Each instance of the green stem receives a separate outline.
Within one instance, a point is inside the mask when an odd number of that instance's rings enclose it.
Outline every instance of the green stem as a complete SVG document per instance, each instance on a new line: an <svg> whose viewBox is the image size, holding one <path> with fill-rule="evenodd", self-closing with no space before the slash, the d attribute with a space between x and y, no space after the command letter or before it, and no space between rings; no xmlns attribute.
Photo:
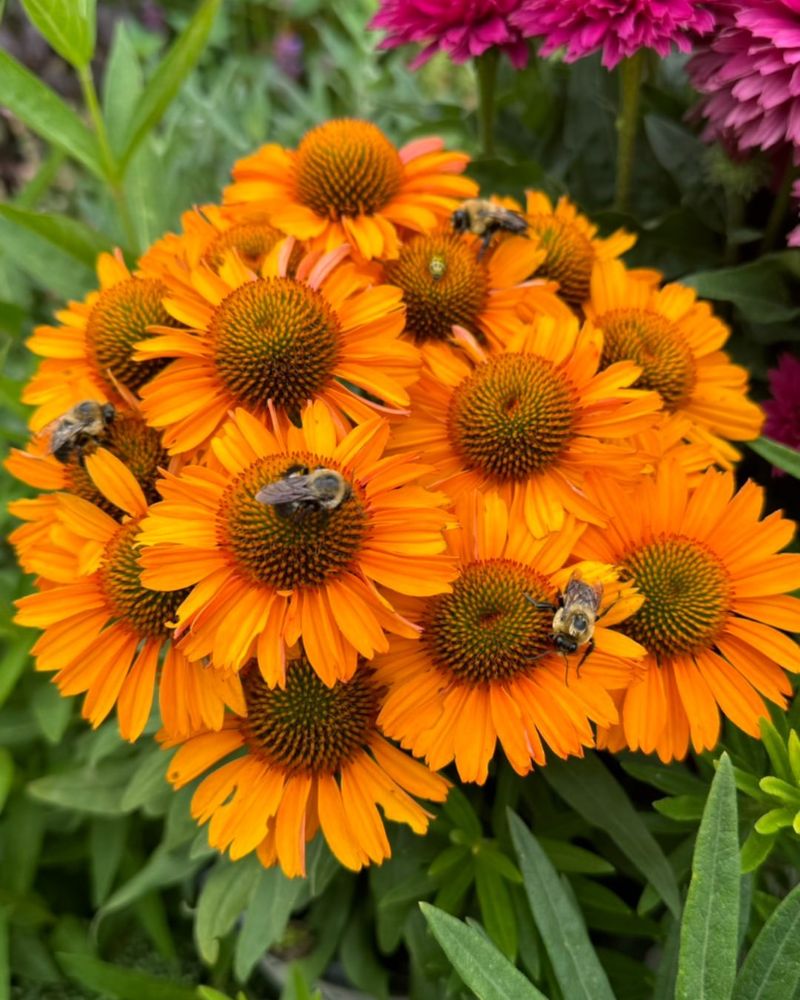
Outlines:
<svg viewBox="0 0 800 1000"><path fill-rule="evenodd" d="M772 250L782 229L791 198L793 185L800 172L790 156L785 167L780 186L776 195L768 220L761 249L762 254Z"/></svg>
<svg viewBox="0 0 800 1000"><path fill-rule="evenodd" d="M117 207L120 220L129 248L134 252L138 251L138 239L126 198L118 164L111 147L106 127L101 110L96 89L89 65L77 69L83 95L99 144L106 180Z"/></svg>
<svg viewBox="0 0 800 1000"><path fill-rule="evenodd" d="M496 82L500 54L498 49L493 47L488 49L480 56L475 59L475 64L478 83L478 96L479 100L478 113L479 137L482 152L485 157L492 157L494 153L494 129Z"/></svg>
<svg viewBox="0 0 800 1000"><path fill-rule="evenodd" d="M641 83L644 65L644 50L640 50L632 56L623 60L620 66L619 76L620 86L620 104L617 122L618 140L615 208L622 213L628 211L633 172L638 124Z"/></svg>

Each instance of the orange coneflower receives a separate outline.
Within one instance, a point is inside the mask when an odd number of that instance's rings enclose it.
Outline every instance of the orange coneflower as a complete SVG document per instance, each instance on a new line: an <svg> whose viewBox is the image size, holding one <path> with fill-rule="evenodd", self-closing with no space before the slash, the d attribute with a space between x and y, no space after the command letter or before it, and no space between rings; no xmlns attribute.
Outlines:
<svg viewBox="0 0 800 1000"><path fill-rule="evenodd" d="M22 401L38 407L29 424L37 432L82 400L127 401L167 363L158 357L143 363L134 360L134 346L146 337L149 326L156 325L179 328L183 325L167 312L161 302L166 290L162 282L153 278L132 275L119 255L103 253L98 258L97 267L100 289L89 294L83 302L73 302L55 315L61 326L38 326L27 343L31 350L45 359L22 393Z"/></svg>
<svg viewBox="0 0 800 1000"><path fill-rule="evenodd" d="M557 317L569 315L569 309L556 297L556 284L537 280L526 281L545 256L530 240L513 236L499 242L483 257L478 256L477 238L438 230L434 233L414 236L402 246L397 259L387 262L384 270L387 282L402 289L406 312L406 333L418 343L449 340L455 325L466 329L481 341L499 345L522 326L517 310L524 303L531 313L543 313Z"/></svg>
<svg viewBox="0 0 800 1000"><path fill-rule="evenodd" d="M598 227L578 211L576 207L566 196L562 196L554 207L550 199L542 192L526 191L526 219L528 223L530 239L545 252L544 260L537 273L558 282L560 295L573 307L581 307L589 297L592 270L596 261L616 259L636 243L636 236L621 229L606 238L597 237Z"/></svg>
<svg viewBox="0 0 800 1000"><path fill-rule="evenodd" d="M718 460L728 464L740 456L727 440L751 440L759 435L764 417L759 407L747 398L747 371L743 368L732 364L727 354L720 349L729 337L729 330L713 313L708 303L697 300L695 290L675 283L659 288L653 283L640 280L616 260L597 263L592 275L591 299L585 306L587 316L604 332L602 367L627 358L640 365L643 371L636 385L659 392L667 412L687 416L692 422L692 438L711 446Z"/></svg>
<svg viewBox="0 0 800 1000"><path fill-rule="evenodd" d="M523 518L537 537L561 528L568 511L583 520L604 524L605 514L592 499L587 477L591 474L633 481L644 471L644 459L623 439L650 425L661 403L655 393L629 389L641 370L631 362L622 362L598 373L603 336L588 324L580 328L574 316L558 321L546 316L508 340L504 350L487 355L464 334L460 341L466 349L460 356L444 345L425 344L423 376L412 392L412 415L396 428L397 447L419 449L436 471L428 478L456 497L463 488L496 487L517 518Z"/></svg>
<svg viewBox="0 0 800 1000"><path fill-rule="evenodd" d="M158 589L194 588L176 611L180 631L189 628L182 646L192 659L209 655L220 668L238 669L255 656L268 684L283 683L286 652L302 636L308 659L327 684L353 676L359 653L368 658L388 647L385 630L414 636L415 630L376 589L376 583L406 594L431 594L446 591L454 572L444 550L442 530L451 518L439 508L447 499L413 484L428 467L417 465L409 455L381 458L389 436L389 425L379 417L344 434L320 401L306 407L301 428L276 417L269 428L243 410L238 409L211 444L222 471L191 465L162 484L163 502L152 508L141 529L143 582ZM290 470L329 468L343 475L349 492L335 509L306 510L289 515L255 498L264 486L283 478Z"/></svg>
<svg viewBox="0 0 800 1000"><path fill-rule="evenodd" d="M17 623L45 630L32 649L38 670L57 671L54 680L63 696L86 692L83 714L96 728L116 705L122 737L134 741L142 732L150 712L160 655L166 647L160 682L160 703L163 720L172 732L186 732L203 724L213 728L221 726L226 704L240 710L243 706L238 677L189 663L170 641L169 625L184 594L173 592L156 592L143 586L135 539L148 506L140 486L119 460L102 448L85 459L87 471L106 499L129 516L120 524L98 506L70 494L55 494L45 499L56 506L56 516L62 535L53 529L35 554L47 580L58 582L18 601Z"/></svg>
<svg viewBox="0 0 800 1000"><path fill-rule="evenodd" d="M536 540L522 522L513 518L497 493L474 493L465 496L456 508L463 528L448 535L450 551L459 559L459 572L451 593L406 603L405 612L424 624L420 640L393 639L389 653L376 658L377 676L391 687L378 721L387 733L437 769L454 760L461 780L485 782L498 738L513 768L522 775L545 760L545 743L560 757L579 754L594 743L590 719L607 726L617 713L608 689L625 688L630 678L629 657L645 654L635 642L608 629L637 608L642 600L618 584L612 567L595 564L564 568L585 526L568 515L560 531ZM605 585L599 621L593 635L597 647L578 668L584 649L568 660L553 645L553 611L537 608L532 601L552 604L573 573Z"/></svg>
<svg viewBox="0 0 800 1000"><path fill-rule="evenodd" d="M391 408L408 407L409 398L405 387L418 377L418 351L400 337L405 322L400 290L386 285L375 286L350 262L343 262L348 248L341 248L323 256L310 253L300 263L293 278L286 275L295 240L287 239L271 251L258 276L231 255L216 274L203 263L191 272L191 286L175 286L165 302L167 309L190 327L185 331L163 331L140 344L139 358L177 358L142 391L143 410L150 424L164 430L164 443L172 454L190 451L208 442L232 408L241 407L262 418L271 406L293 415L310 399L321 399L335 415L342 411L357 420L373 418L376 405L351 389L364 390Z"/></svg>
<svg viewBox="0 0 800 1000"><path fill-rule="evenodd" d="M613 562L637 587L646 601L620 628L647 649L648 655L622 701L620 725L608 735L609 744L657 753L664 762L685 756L690 741L697 752L713 748L719 738L719 709L744 731L757 737L759 718L768 714L762 696L782 706L793 688L781 668L800 672L800 652L796 644L777 629L800 630L800 601L785 593L800 587L800 554L775 554L792 539L794 524L775 513L759 522L764 491L750 481L735 494L733 474L709 470L692 492L678 462L662 462L656 477L642 482L634 497L610 483L603 484L601 500L610 517L604 531L590 527L575 546L579 557Z"/></svg>
<svg viewBox="0 0 800 1000"><path fill-rule="evenodd" d="M234 183L225 192L225 201L231 205L241 204L265 210L272 225L301 239L309 240L314 249L328 250L350 242L365 259L397 257L399 247L398 228L419 232L430 232L456 208L459 201L477 195L477 184L461 175L469 160L464 153L446 151L440 138L418 139L397 150L380 129L369 122L343 118L324 123L307 132L295 152L272 144L237 162L233 169Z"/></svg>
<svg viewBox="0 0 800 1000"><path fill-rule="evenodd" d="M440 801L447 797L447 782L389 744L375 723L386 693L369 667L361 666L351 679L326 687L300 652L288 663L284 688L269 688L254 663L243 671L242 680L246 710L241 718L230 718L221 732L200 731L183 743L169 766L168 779L177 789L209 770L192 798L192 815L202 824L210 819L209 844L237 859L255 850L265 867L278 862L288 877L305 876L305 845L320 828L334 855L348 868L357 870L371 862L379 864L392 854L377 805L388 819L408 824L415 833L425 833L430 816L411 796ZM219 763L234 752L238 755L223 765ZM167 746L179 742L166 738Z"/></svg>

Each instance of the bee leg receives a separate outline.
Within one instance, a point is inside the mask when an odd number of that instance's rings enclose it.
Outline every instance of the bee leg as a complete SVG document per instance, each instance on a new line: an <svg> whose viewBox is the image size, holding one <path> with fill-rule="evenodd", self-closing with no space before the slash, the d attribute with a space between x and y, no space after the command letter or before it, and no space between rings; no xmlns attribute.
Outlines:
<svg viewBox="0 0 800 1000"><path fill-rule="evenodd" d="M576 668L576 676L579 676L580 669L585 661L595 648L595 642L593 638L589 640L579 661Z"/></svg>
<svg viewBox="0 0 800 1000"><path fill-rule="evenodd" d="M477 257L480 262L488 249L494 234L493 231L487 230L483 236L480 248Z"/></svg>
<svg viewBox="0 0 800 1000"><path fill-rule="evenodd" d="M559 607L549 602L537 601L533 599L529 594L524 594L525 598L538 610L543 610L555 612L560 609Z"/></svg>
<svg viewBox="0 0 800 1000"><path fill-rule="evenodd" d="M565 671L564 678L565 686L569 687L569 661L566 653L562 654L564 662Z"/></svg>

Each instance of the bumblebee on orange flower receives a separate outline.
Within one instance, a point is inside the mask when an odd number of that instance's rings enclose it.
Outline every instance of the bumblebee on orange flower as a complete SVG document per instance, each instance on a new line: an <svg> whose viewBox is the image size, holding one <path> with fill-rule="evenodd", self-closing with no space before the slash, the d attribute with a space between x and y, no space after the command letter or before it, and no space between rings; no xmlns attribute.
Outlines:
<svg viewBox="0 0 800 1000"><path fill-rule="evenodd" d="M328 686L354 675L359 654L367 658L388 648L387 631L412 637L418 630L395 611L392 594L433 594L447 591L454 572L441 531L453 520L442 508L448 498L417 486L420 475L430 470L406 453L384 457L390 426L379 417L345 432L321 400L305 407L300 428L277 414L266 424L238 409L211 442L214 464L187 467L177 476L168 476L161 488L164 501L152 507L139 535L144 584L162 590L190 589L175 611L183 651L194 660L208 656L218 668L237 670L254 657L268 685L284 684L287 653L302 636L307 660ZM338 472L347 483L347 499L333 509L299 510L287 515L261 491L298 471L322 468Z"/></svg>
<svg viewBox="0 0 800 1000"><path fill-rule="evenodd" d="M642 602L633 589L618 584L613 566L596 563L567 567L568 560L585 527L569 514L558 532L536 539L494 490L464 494L455 507L462 527L447 534L449 551L457 558L459 571L448 594L403 601L405 615L423 623L419 640L393 639L389 652L376 658L377 677L390 689L378 720L385 732L437 770L454 760L461 780L485 782L498 739L512 767L522 776L545 760L545 745L559 756L580 755L595 742L589 720L605 725L618 714L609 691L625 688L631 681L634 660L644 655L642 646L611 628L636 610ZM575 574L603 586L601 615L594 626L594 648L577 669L583 653L566 662L554 640L554 613L549 607Z"/></svg>

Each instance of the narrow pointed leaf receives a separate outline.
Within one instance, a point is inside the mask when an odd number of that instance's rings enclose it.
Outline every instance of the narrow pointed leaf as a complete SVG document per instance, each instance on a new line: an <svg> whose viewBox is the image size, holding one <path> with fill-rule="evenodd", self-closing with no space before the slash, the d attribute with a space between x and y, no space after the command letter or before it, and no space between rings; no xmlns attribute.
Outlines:
<svg viewBox="0 0 800 1000"><path fill-rule="evenodd" d="M103 114L112 151L118 156L124 147L130 124L136 112L143 88L143 78L138 56L131 38L131 33L125 22L121 20L117 22L111 49L106 66L103 81Z"/></svg>
<svg viewBox="0 0 800 1000"><path fill-rule="evenodd" d="M790 474L795 478L800 478L800 452L763 436L747 444L751 449L774 466Z"/></svg>
<svg viewBox="0 0 800 1000"><path fill-rule="evenodd" d="M565 890L554 867L533 835L517 815L509 811L509 826L532 915L542 938L562 993L572 1000L613 1000L613 994L606 975L592 946L580 913Z"/></svg>
<svg viewBox="0 0 800 1000"><path fill-rule="evenodd" d="M634 808L624 790L595 754L590 754L585 759L564 761L553 758L541 772L551 787L591 825L605 831L634 865L649 881L675 916L680 915L680 895L674 873L664 853Z"/></svg>
<svg viewBox="0 0 800 1000"><path fill-rule="evenodd" d="M736 980L732 1000L797 1000L800 996L800 916L800 886L796 886L780 904L767 921L750 950Z"/></svg>
<svg viewBox="0 0 800 1000"><path fill-rule="evenodd" d="M10 222L36 234L93 270L99 253L113 249L111 242L107 237L77 220L61 215L27 211L8 204L2 204L0 208L0 214Z"/></svg>
<svg viewBox="0 0 800 1000"><path fill-rule="evenodd" d="M681 947L675 1000L726 1000L730 998L736 973L740 890L740 865L737 820L736 788L729 756L723 754L713 781L697 836L690 883L681 928Z"/></svg>
<svg viewBox="0 0 800 1000"><path fill-rule="evenodd" d="M129 129L127 140L121 158L123 170L141 142L161 118L185 79L197 63L201 55L222 0L202 0L194 16L168 52L145 87Z"/></svg>
<svg viewBox="0 0 800 1000"><path fill-rule="evenodd" d="M195 988L182 985L141 972L98 960L89 955L60 953L56 957L61 967L69 978L75 980L96 993L119 1000L141 1000L145 997L149 1000L195 1000L197 994Z"/></svg>
<svg viewBox="0 0 800 1000"><path fill-rule="evenodd" d="M81 162L98 177L103 176L96 138L74 111L52 90L7 53L0 50L0 89L3 105L37 134Z"/></svg>
<svg viewBox="0 0 800 1000"><path fill-rule="evenodd" d="M96 30L96 0L22 0L27 15L42 35L56 52L77 69L87 67L94 53Z"/></svg>
<svg viewBox="0 0 800 1000"><path fill-rule="evenodd" d="M433 934L464 983L479 1000L507 1000L512 997L516 1000L546 1000L543 994L517 969L510 963L487 937L475 928L468 925L427 903L420 902L420 908Z"/></svg>

